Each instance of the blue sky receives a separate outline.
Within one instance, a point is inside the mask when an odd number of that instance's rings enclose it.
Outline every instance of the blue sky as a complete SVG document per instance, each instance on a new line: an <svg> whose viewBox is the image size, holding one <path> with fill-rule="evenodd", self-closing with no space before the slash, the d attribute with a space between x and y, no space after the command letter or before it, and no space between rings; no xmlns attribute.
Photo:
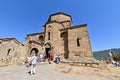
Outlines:
<svg viewBox="0 0 120 80"><path fill-rule="evenodd" d="M9 37L16 37L20 42L24 42L26 35L29 34L38 32L42 32L42 27L46 22L51 14L58 12L63 12L68 14L72 16L73 24L73 25L88 24L88 28L89 32L90 40L92 48L93 51L97 51L102 50L114 48L120 48L120 24L120 0L0 0L0 38Z"/></svg>

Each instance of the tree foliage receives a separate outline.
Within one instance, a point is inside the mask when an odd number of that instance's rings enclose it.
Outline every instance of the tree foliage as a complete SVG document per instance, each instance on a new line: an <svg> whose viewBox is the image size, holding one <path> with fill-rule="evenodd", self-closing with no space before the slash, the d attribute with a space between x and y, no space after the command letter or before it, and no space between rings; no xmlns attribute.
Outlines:
<svg viewBox="0 0 120 80"><path fill-rule="evenodd" d="M118 55L114 55L113 59L114 57L114 60L120 60L120 48L113 48L115 49L111 49L100 51L94 51L93 53L93 57L94 55L95 59L99 60L103 60L108 59L110 58L109 53L111 51L112 51L116 54Z"/></svg>
<svg viewBox="0 0 120 80"><path fill-rule="evenodd" d="M120 61L120 54L114 54L112 57L114 61Z"/></svg>

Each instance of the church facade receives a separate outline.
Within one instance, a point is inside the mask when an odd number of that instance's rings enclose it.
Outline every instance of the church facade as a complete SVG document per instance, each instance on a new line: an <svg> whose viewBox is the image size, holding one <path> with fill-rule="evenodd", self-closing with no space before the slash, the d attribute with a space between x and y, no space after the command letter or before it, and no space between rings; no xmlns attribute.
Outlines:
<svg viewBox="0 0 120 80"><path fill-rule="evenodd" d="M34 50L38 53L42 53L42 54L46 53L48 56L48 52L49 52L55 56L59 55L61 56L61 60L75 60L79 61L81 59L89 58L93 58L93 56L90 41L87 24L78 25L76 26L72 26L72 18L70 15L60 12L50 15L50 16L47 21L43 27L43 32L38 33L28 34L25 39L25 43L20 43L17 39L13 38L0 38L0 62L11 63L11 64L15 63L21 63L25 62L26 57L29 55L32 50Z"/></svg>
<svg viewBox="0 0 120 80"><path fill-rule="evenodd" d="M27 45L26 50L27 52L25 53L29 53L30 50L35 49L39 51L40 53L44 54L44 53L48 54L49 51L56 56L56 55L60 55L62 59L70 59L77 58L90 57L90 58L93 57L92 52L90 41L88 30L87 24L78 25L76 26L72 26L72 19L70 15L60 12L58 13L57 13L50 15L50 16L48 20L43 27L43 32L30 34L27 35L25 45Z"/></svg>

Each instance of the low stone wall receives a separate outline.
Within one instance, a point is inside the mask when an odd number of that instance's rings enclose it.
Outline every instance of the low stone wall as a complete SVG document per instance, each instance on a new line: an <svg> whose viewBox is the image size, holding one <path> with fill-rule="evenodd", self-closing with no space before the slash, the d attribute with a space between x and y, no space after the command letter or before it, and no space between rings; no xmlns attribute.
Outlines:
<svg viewBox="0 0 120 80"><path fill-rule="evenodd" d="M21 65L25 64L26 60L25 57L19 57L21 58L15 57L11 59L1 60L0 61L0 66L9 65L14 65L12 64L17 65Z"/></svg>
<svg viewBox="0 0 120 80"><path fill-rule="evenodd" d="M106 63L93 59L90 59L86 60L88 59L84 60L82 59L78 61L72 60L61 60L61 63L66 64L68 64L72 66L76 66L89 67L96 68L104 70L108 70L108 68L106 64Z"/></svg>

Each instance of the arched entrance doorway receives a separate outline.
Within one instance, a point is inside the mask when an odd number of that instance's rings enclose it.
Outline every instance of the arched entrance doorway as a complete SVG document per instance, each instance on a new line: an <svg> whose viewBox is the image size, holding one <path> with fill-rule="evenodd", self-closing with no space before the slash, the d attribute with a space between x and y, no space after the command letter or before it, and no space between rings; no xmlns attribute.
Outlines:
<svg viewBox="0 0 120 80"><path fill-rule="evenodd" d="M47 59L48 58L50 57L51 48L51 44L49 43L47 43L43 46L45 46L45 51Z"/></svg>
<svg viewBox="0 0 120 80"><path fill-rule="evenodd" d="M37 55L39 51L37 48L32 48L30 52L30 56L33 50L34 50L36 54Z"/></svg>

